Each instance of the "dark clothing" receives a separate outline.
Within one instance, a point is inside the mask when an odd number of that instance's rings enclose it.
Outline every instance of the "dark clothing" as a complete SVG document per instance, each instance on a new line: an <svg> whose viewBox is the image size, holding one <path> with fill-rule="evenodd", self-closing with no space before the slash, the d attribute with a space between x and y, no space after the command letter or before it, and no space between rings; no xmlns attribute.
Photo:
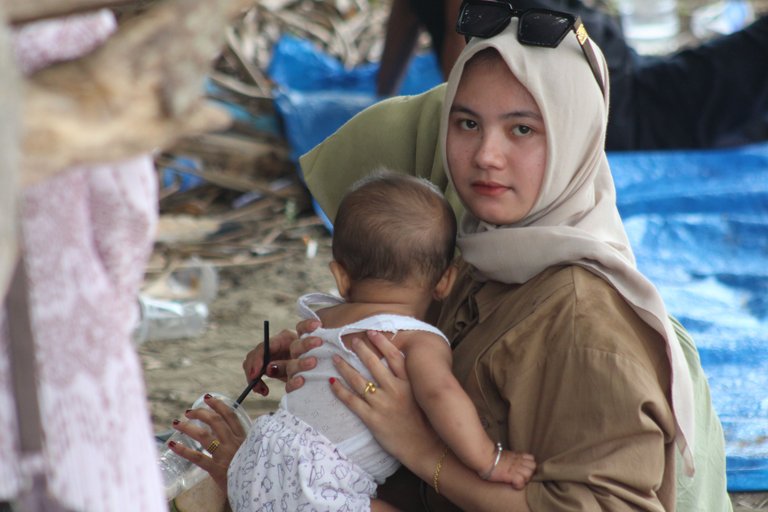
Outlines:
<svg viewBox="0 0 768 512"><path fill-rule="evenodd" d="M445 38L445 13L444 0L409 0L408 2L415 13L424 29L430 34L432 48L437 56L439 62L442 54L443 42Z"/></svg>
<svg viewBox="0 0 768 512"><path fill-rule="evenodd" d="M768 140L768 16L764 16L742 30L666 57L648 57L636 59L634 65L611 73L611 109L607 145L608 149L655 149L723 147Z"/></svg>
<svg viewBox="0 0 768 512"><path fill-rule="evenodd" d="M610 109L606 150L694 149L734 146L768 139L768 16L763 16L747 27L733 34L715 39L696 47L665 56L640 56L625 40L619 20L608 12L586 6L579 0L511 0L515 8L522 9L537 7L573 13L581 17L592 39L602 50L608 63L610 75ZM435 48L440 48L444 37L443 10L437 0L409 0L423 24L430 33Z"/></svg>

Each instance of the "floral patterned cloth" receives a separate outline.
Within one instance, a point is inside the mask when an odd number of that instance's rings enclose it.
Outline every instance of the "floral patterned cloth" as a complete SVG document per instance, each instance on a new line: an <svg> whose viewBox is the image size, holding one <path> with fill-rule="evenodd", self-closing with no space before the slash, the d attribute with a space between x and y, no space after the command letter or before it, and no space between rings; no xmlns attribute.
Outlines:
<svg viewBox="0 0 768 512"><path fill-rule="evenodd" d="M39 396L46 441L45 464L51 490L62 503L79 511L166 511L140 361L129 337L137 316L137 294L152 243L156 221L156 185L151 158L143 156L128 161L102 166L69 169L44 182L24 190L22 220L22 235L30 283L30 305L40 383ZM95 14L30 24L15 33L16 52L22 69L29 72L57 61L73 58L94 48L115 28L114 20L107 10ZM17 492L21 481L14 399L10 382L4 312L0 314L0 501L11 499Z"/></svg>
<svg viewBox="0 0 768 512"><path fill-rule="evenodd" d="M365 512L370 510L370 498L375 496L376 484L372 477L335 448L333 443L311 426L285 410L280 409L272 415L264 415L258 418L232 462L228 474L228 493L231 506L234 512L314 512L327 511L350 512Z"/></svg>

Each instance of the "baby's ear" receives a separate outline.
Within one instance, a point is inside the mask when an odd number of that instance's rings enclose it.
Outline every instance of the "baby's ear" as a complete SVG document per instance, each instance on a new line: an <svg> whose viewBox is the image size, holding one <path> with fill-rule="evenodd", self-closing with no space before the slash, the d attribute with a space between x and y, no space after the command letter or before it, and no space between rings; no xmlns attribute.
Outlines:
<svg viewBox="0 0 768 512"><path fill-rule="evenodd" d="M332 260L329 265L330 270L335 280L338 292L342 298L347 299L351 284L348 272L346 270L341 264L334 260Z"/></svg>
<svg viewBox="0 0 768 512"><path fill-rule="evenodd" d="M438 282L433 292L433 298L436 300L443 300L448 296L452 289L456 279L458 270L455 265L451 264L446 270Z"/></svg>

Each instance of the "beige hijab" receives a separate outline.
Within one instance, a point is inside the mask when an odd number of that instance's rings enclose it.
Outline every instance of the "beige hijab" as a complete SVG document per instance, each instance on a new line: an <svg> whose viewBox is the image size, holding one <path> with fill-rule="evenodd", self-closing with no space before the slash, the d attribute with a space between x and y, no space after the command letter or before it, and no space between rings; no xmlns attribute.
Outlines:
<svg viewBox="0 0 768 512"><path fill-rule="evenodd" d="M634 257L616 206L614 185L604 149L608 104L608 90L602 95L573 31L554 49L521 45L517 40L517 19L513 18L509 27L491 39L473 38L460 57L449 78L441 117L440 138L446 171L450 175L445 149L448 116L465 63L476 53L487 48L495 48L518 79L532 94L542 113L547 133L547 165L540 194L530 213L516 224L500 226L488 224L466 213L460 223L458 244L464 258L486 278L507 283L523 283L551 266L569 264L582 266L609 282L625 299L642 319L665 337L672 371L672 404L677 423L676 441L685 461L685 472L693 475L694 402L691 377L681 348L662 299L654 286L636 268ZM607 77L607 68L601 52L593 45L601 64L603 77Z"/></svg>

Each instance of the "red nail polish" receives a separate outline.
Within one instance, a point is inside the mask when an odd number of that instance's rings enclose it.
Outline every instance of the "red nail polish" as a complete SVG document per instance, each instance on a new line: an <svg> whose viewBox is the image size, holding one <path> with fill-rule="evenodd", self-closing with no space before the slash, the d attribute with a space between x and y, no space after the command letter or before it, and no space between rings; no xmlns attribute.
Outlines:
<svg viewBox="0 0 768 512"><path fill-rule="evenodd" d="M212 398L212 397L213 396L208 393L207 392L204 396L204 400L205 398L206 400Z"/></svg>
<svg viewBox="0 0 768 512"><path fill-rule="evenodd" d="M175 447L177 443L174 441L169 441L168 444L169 447Z"/></svg>
<svg viewBox="0 0 768 512"><path fill-rule="evenodd" d="M277 375L279 369L277 364L272 364L270 365L269 365L266 372L268 376L272 377L276 375Z"/></svg>
<svg viewBox="0 0 768 512"><path fill-rule="evenodd" d="M329 379L329 383L332 384L334 384L336 380L334 377L330 377Z"/></svg>
<svg viewBox="0 0 768 512"><path fill-rule="evenodd" d="M177 425L180 424L180 420L176 419L175 418L172 422L173 425Z"/></svg>

